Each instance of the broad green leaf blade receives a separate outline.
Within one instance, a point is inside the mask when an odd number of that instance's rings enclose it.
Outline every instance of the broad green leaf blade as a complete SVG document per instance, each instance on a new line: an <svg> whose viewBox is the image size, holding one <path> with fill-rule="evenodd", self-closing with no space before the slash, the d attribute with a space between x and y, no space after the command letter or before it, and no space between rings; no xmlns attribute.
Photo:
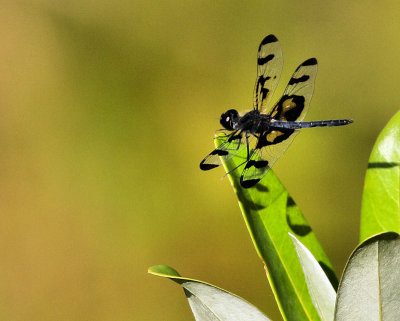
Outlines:
<svg viewBox="0 0 400 321"><path fill-rule="evenodd" d="M312 254L293 234L289 233L296 250L299 260L305 276L306 281L312 301L317 310L321 320L328 321L334 321L334 314L336 297L336 293L332 285L319 264Z"/></svg>
<svg viewBox="0 0 400 321"><path fill-rule="evenodd" d="M349 260L344 271L338 290L335 317L335 321L346 321L350 320L355 321L370 321L382 320L387 321L400 320L400 239L397 233L389 232L374 236L364 242L354 251Z"/></svg>
<svg viewBox="0 0 400 321"><path fill-rule="evenodd" d="M262 180L254 187L247 189L242 188L239 181L241 172L244 167L239 165L245 160L247 151L243 149L237 156L223 163L226 171L230 172L228 176L237 195L242 213L257 252L264 263L267 272L267 276L275 295L278 305L285 320L319 320L318 314L312 303L297 255L289 236L289 232L297 236L311 252L323 268L334 287L337 288L337 280L330 263L305 218L276 175L271 169ZM219 144L218 138L215 145Z"/></svg>
<svg viewBox="0 0 400 321"><path fill-rule="evenodd" d="M374 146L370 157L366 174L362 204L361 218L360 239L362 241L378 233L390 231L394 231L400 234L400 112L398 112L389 122L380 134Z"/></svg>
<svg viewBox="0 0 400 321"><path fill-rule="evenodd" d="M171 267L164 265L157 265L149 268L148 272L152 274L168 278L176 282L182 286L196 320L201 321L268 321L270 320L255 307L243 299L224 290L207 283L187 278L180 277L179 273Z"/></svg>

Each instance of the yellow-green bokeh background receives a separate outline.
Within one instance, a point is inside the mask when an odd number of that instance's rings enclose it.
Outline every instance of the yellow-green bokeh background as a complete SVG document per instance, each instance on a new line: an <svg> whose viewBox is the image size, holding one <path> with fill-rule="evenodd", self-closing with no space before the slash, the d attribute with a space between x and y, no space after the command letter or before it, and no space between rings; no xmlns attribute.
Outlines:
<svg viewBox="0 0 400 321"><path fill-rule="evenodd" d="M307 120L350 118L355 120L353 125L341 128L304 130L274 168L304 213L340 275L346 259L357 243L363 180L369 153L380 130L399 108L400 58L400 4L396 1L175 1L88 1L9 1L0 3L0 214L0 320L191 320L192 316L182 291L174 283L146 274L147 267L161 263L171 265L186 276L205 280L242 296L259 307L274 320L281 319L261 264L255 253L228 180L220 180L222 169L204 173L198 169L199 162L213 147L212 139L221 112L232 107L242 110L250 108L256 71L256 49L264 35L274 33L282 42L285 64L280 92L298 64L310 57L318 57L320 67L314 96Z"/></svg>

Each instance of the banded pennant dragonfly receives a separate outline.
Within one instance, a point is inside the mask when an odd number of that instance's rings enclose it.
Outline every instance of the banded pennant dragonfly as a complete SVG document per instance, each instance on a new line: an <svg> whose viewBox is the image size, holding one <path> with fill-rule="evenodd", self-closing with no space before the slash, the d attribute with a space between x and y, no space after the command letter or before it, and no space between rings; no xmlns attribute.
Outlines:
<svg viewBox="0 0 400 321"><path fill-rule="evenodd" d="M220 123L223 127L222 132L218 137L220 145L200 162L200 169L205 171L215 168L221 164L220 156L226 161L238 154L243 148L247 148L247 156L244 162L238 166L245 165L240 178L240 183L243 188L249 188L257 184L289 146L301 128L342 126L354 122L349 119L314 121L302 121L308 111L313 92L317 69L317 58L311 58L303 62L295 71L282 96L269 112L263 112L276 88L282 71L283 59L281 47L277 38L272 34L265 37L260 44L257 57L257 77L253 97L253 109L242 116L234 109L230 109L221 115ZM252 138L256 138L256 142L251 145Z"/></svg>

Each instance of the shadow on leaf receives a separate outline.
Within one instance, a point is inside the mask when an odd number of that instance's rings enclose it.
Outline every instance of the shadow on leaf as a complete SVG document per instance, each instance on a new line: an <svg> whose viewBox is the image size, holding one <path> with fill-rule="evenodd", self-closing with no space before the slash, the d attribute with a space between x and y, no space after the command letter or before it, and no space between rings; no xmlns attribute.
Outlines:
<svg viewBox="0 0 400 321"><path fill-rule="evenodd" d="M400 163L396 162L372 162L368 163L368 169L385 168L392 168L400 165Z"/></svg>

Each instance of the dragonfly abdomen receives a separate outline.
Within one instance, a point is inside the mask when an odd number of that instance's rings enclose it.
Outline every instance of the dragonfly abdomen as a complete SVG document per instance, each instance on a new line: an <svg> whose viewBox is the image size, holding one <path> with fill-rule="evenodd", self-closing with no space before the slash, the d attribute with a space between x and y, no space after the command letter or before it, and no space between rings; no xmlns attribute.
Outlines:
<svg viewBox="0 0 400 321"><path fill-rule="evenodd" d="M319 127L328 127L341 126L349 124L353 122L353 120L347 119L340 119L339 120L335 120L313 121L300 122L290 121L275 121L270 123L270 127L273 128L277 128L298 129L304 128Z"/></svg>

